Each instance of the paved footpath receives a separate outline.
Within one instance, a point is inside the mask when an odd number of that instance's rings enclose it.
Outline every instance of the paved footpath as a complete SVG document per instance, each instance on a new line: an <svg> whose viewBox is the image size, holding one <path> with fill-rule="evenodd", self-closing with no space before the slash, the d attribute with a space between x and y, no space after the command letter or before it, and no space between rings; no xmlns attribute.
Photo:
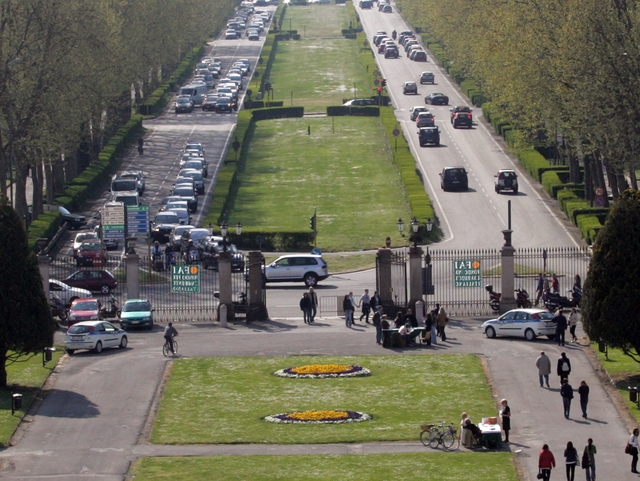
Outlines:
<svg viewBox="0 0 640 481"><path fill-rule="evenodd" d="M306 326L300 318L285 318L249 326L238 324L223 328L217 325L182 325L180 329L181 353L188 357L203 356L253 355L266 356L303 354L354 355L377 354L402 355L426 355L451 352L476 353L484 357L489 368L496 398L506 397L512 410L511 448L522 471L521 480L534 480L537 472L537 457L543 443L549 443L559 465L551 479L564 479L564 448L570 439L581 452L588 437L592 437L598 449L597 470L599 480L624 480L637 478L630 470L630 457L622 453L629 427L615 407L584 352L585 346L569 344L562 349L546 339L533 342L516 339L486 339L479 329L481 321L475 319L453 320L448 328L448 341L431 348L423 347L401 350L386 350L375 344L375 332L372 326L358 324L352 329L345 328L343 319L334 318L318 319L316 325ZM411 452L430 452L419 441L416 427L416 442L392 443L298 445L229 445L157 446L146 443L143 428L137 442L123 442L123 437L96 440L88 436L82 438L82 423L96 423L101 416L113 416L113 424L118 422L118 409L99 409L95 417L74 420L80 428L64 442L42 439L52 419L45 414L59 407L53 405L57 396L49 396L33 419L16 445L0 453L0 478L13 481L33 481L41 479L71 479L75 481L112 481L125 479L127 463L143 456L187 455L191 456L277 454L345 454ZM547 352L554 365L561 351L566 352L572 362L571 383L576 387L584 379L591 388L588 419L582 419L576 393L570 419L564 419L557 376L552 375L551 389L539 388L535 360L542 348ZM163 359L157 354L161 331L140 335L130 350L159 364L152 372L159 373ZM148 402L147 414L153 411L153 395L143 393L154 392L160 380L146 368L144 373L135 373L137 363L130 363L131 375L142 375L153 389L138 389L147 399L138 399L139 404ZM75 358L61 369L60 376L72 375ZM52 461L64 459L67 465L48 468L42 457ZM106 370L99 375L114 377L113 383L121 373ZM576 480L584 479L584 471L578 470ZM95 402L100 407L97 392Z"/></svg>

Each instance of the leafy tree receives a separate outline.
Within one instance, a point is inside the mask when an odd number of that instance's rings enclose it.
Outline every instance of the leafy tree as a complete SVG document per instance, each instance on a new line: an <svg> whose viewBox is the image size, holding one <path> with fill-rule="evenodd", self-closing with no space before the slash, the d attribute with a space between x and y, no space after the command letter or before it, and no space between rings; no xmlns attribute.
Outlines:
<svg viewBox="0 0 640 481"><path fill-rule="evenodd" d="M594 245L593 256L584 287L584 295L581 305L583 312L583 323L586 331L591 339L604 339L609 346L622 349L624 353L640 363L640 324L638 318L636 301L640 296L640 258L636 255L640 249L640 192L631 190L624 191L611 209L605 224Z"/></svg>
<svg viewBox="0 0 640 481"><path fill-rule="evenodd" d="M3 274L0 278L0 387L7 387L7 377L6 366L27 356L41 353L45 347L51 346L56 327L45 294L36 258L28 247L27 236L20 218L16 211L8 204L8 199L2 195L0 199L0 257L3 261Z"/></svg>

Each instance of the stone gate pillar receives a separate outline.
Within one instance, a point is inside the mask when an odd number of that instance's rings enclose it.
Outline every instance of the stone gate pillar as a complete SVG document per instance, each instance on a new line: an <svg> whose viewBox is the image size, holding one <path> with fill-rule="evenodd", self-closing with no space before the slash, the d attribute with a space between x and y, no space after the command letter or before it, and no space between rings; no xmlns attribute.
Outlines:
<svg viewBox="0 0 640 481"><path fill-rule="evenodd" d="M422 293L422 260L423 250L419 247L415 246L410 248L409 253L409 300L408 307L412 309L415 314L416 311L415 306L416 302L423 300Z"/></svg>
<svg viewBox="0 0 640 481"><path fill-rule="evenodd" d="M512 230L502 230L505 242L501 250L501 262L502 296L500 302L500 313L502 314L512 309L516 309L516 300L514 294L515 258L514 260L515 249L511 244L511 240Z"/></svg>
<svg viewBox="0 0 640 481"><path fill-rule="evenodd" d="M395 312L393 297L391 274L391 267L392 251L387 248L379 248L377 254L378 263L377 267L378 283L379 292L381 303L384 307L385 313L393 315Z"/></svg>
<svg viewBox="0 0 640 481"><path fill-rule="evenodd" d="M223 326L224 325L222 320L220 306L226 306L227 318L223 321L233 321L235 317L235 312L233 304L233 299L231 275L231 265L232 253L228 251L219 252L218 266L219 282L219 299L220 303L218 309L218 318Z"/></svg>

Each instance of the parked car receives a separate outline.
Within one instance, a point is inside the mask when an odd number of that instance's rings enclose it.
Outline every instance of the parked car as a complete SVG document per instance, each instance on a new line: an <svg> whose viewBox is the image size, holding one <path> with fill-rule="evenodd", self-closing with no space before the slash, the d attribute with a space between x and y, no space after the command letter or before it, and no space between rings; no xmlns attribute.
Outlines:
<svg viewBox="0 0 640 481"><path fill-rule="evenodd" d="M92 298L80 298L73 301L71 304L68 315L68 325L70 326L78 322L101 319L102 315L101 310L101 304L98 299Z"/></svg>
<svg viewBox="0 0 640 481"><path fill-rule="evenodd" d="M141 171L127 171L122 173L119 177L121 179L132 179L136 181L137 191L139 196L143 195L145 188L145 177Z"/></svg>
<svg viewBox="0 0 640 481"><path fill-rule="evenodd" d="M552 320L555 315L544 309L514 309L507 312L498 318L484 322L481 327L482 331L487 337L492 338L499 336L523 337L530 341L534 340L540 336L546 336L550 339L553 339L555 335L555 324Z"/></svg>
<svg viewBox="0 0 640 481"><path fill-rule="evenodd" d="M518 184L517 175L514 170L509 170L505 169L503 170L499 170L495 180L495 192L500 193L506 190L510 191L517 195L518 191Z"/></svg>
<svg viewBox="0 0 640 481"><path fill-rule="evenodd" d="M145 328L151 330L154 324L153 317L153 309L149 301L145 299L130 299L125 302L119 316L119 320L121 328L126 329L133 327Z"/></svg>
<svg viewBox="0 0 640 481"><path fill-rule="evenodd" d="M100 240L90 240L82 243L78 249L76 255L76 262L77 266L89 266L100 265L106 262L107 259L106 254L106 248Z"/></svg>
<svg viewBox="0 0 640 481"><path fill-rule="evenodd" d="M453 190L468 190L468 176L464 167L444 167L440 174L441 178L441 187L444 191Z"/></svg>
<svg viewBox="0 0 640 481"><path fill-rule="evenodd" d="M224 251L225 247L223 244L224 240L221 236L205 236L194 243L198 249L203 268L206 269L210 268L214 270L218 270L219 254ZM244 257L239 251L235 245L230 244L226 246L226 250L231 253L231 268L232 272L243 272L245 269L245 262Z"/></svg>
<svg viewBox="0 0 640 481"><path fill-rule="evenodd" d="M93 350L97 353L101 353L104 348L112 347L127 348L128 340L125 330L117 328L107 321L87 321L77 323L70 327L66 332L64 340L66 351L69 355L73 355L76 350Z"/></svg>
<svg viewBox="0 0 640 481"><path fill-rule="evenodd" d="M425 98L425 104L440 105L448 105L449 101L449 97L441 93L434 93L427 95Z"/></svg>
<svg viewBox="0 0 640 481"><path fill-rule="evenodd" d="M441 145L440 144L440 132L438 127L434 126L430 127L421 128L418 132L420 146L424 147L430 144L437 146Z"/></svg>
<svg viewBox="0 0 640 481"><path fill-rule="evenodd" d="M49 281L49 295L55 295L61 299L67 306L79 298L86 298L91 297L91 292L87 289L72 287L59 280L51 279Z"/></svg>
<svg viewBox="0 0 640 481"><path fill-rule="evenodd" d="M118 283L116 279L110 271L106 270L81 270L75 272L61 281L70 286L85 289L94 292L99 292L102 294L108 294L117 287Z"/></svg>
<svg viewBox="0 0 640 481"><path fill-rule="evenodd" d="M418 93L418 88L416 83L412 81L405 81L402 87L404 96L405 95L409 95L410 94L417 95Z"/></svg>
<svg viewBox="0 0 640 481"><path fill-rule="evenodd" d="M421 128L426 127L431 127L435 126L435 119L432 113L428 111L422 112L417 115L416 119L416 123L417 127Z"/></svg>
<svg viewBox="0 0 640 481"><path fill-rule="evenodd" d="M415 106L410 109L411 114L410 115L410 119L415 122L419 114L425 112L429 112L429 108L422 106Z"/></svg>
<svg viewBox="0 0 640 481"><path fill-rule="evenodd" d="M70 230L79 229L88 223L85 216L77 214L73 214L66 209L62 206L58 206L58 210L61 215L62 222L66 222Z"/></svg>
<svg viewBox="0 0 640 481"><path fill-rule="evenodd" d="M348 101L343 104L343 106L365 106L378 105L377 101L378 100L369 98L364 98L366 99L353 99Z"/></svg>
<svg viewBox="0 0 640 481"><path fill-rule="evenodd" d="M324 280L329 276L327 264L321 255L305 254L296 254L294 255L285 255L280 257L268 265L264 267L263 274L263 280L265 283L272 282L279 282L302 281L308 286L314 286L320 281Z"/></svg>
<svg viewBox="0 0 640 481"><path fill-rule="evenodd" d="M465 126L471 128L473 123L472 118L472 109L467 106L456 106L451 109L451 122L454 128L456 128L459 126Z"/></svg>
<svg viewBox="0 0 640 481"><path fill-rule="evenodd" d="M427 71L425 71L421 73L420 80L420 84L434 84L435 82L435 76L433 72Z"/></svg>

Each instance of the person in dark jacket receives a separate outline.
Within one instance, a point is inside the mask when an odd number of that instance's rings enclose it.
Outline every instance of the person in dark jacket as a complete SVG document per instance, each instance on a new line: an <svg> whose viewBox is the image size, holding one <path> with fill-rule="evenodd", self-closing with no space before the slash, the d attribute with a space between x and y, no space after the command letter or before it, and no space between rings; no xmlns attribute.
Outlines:
<svg viewBox="0 0 640 481"><path fill-rule="evenodd" d="M589 387L583 379L580 384L578 391L580 398L580 403L582 411L582 417L586 419L587 417L587 409L589 393Z"/></svg>
<svg viewBox="0 0 640 481"><path fill-rule="evenodd" d="M418 327L418 322L416 317L413 313L411 309L407 309L407 313L404 317L404 324L408 323L410 324L412 328L414 328Z"/></svg>
<svg viewBox="0 0 640 481"><path fill-rule="evenodd" d="M307 292L305 292L302 297L300 301L300 308L303 313L304 323L310 324L313 322L312 317L312 306L310 298Z"/></svg>
<svg viewBox="0 0 640 481"><path fill-rule="evenodd" d="M569 359L564 352L562 352L557 364L557 374L560 378L560 383L562 386L563 380L567 380L571 372L571 364Z"/></svg>
<svg viewBox="0 0 640 481"><path fill-rule="evenodd" d="M564 452L565 461L566 469L566 473L567 481L574 481L575 469L576 465L578 462L578 454L576 449L571 441L569 441Z"/></svg>
<svg viewBox="0 0 640 481"><path fill-rule="evenodd" d="M563 400L564 414L565 418L568 419L570 414L570 409L571 401L573 398L573 387L569 384L567 379L564 379L560 392L561 396Z"/></svg>
<svg viewBox="0 0 640 481"><path fill-rule="evenodd" d="M345 316L346 327L351 327L353 321L353 317L354 307L352 303L349 295L347 293L343 300L343 308Z"/></svg>
<svg viewBox="0 0 640 481"><path fill-rule="evenodd" d="M561 308L557 313L557 314L552 320L556 326L555 336L559 346L565 346L565 334L567 327L567 318L563 315L563 311Z"/></svg>

